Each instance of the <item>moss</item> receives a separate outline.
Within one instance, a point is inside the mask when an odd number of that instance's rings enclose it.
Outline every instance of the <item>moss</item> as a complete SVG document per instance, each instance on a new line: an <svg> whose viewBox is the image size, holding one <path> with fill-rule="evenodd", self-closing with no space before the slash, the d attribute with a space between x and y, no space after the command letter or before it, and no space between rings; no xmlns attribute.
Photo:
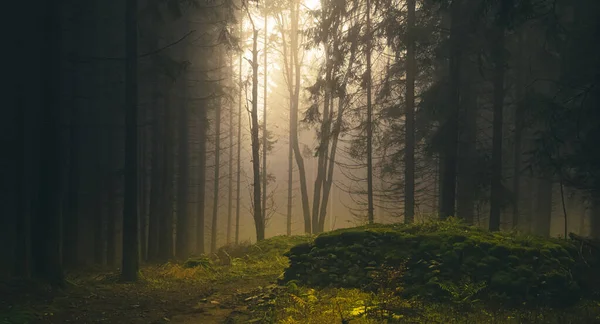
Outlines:
<svg viewBox="0 0 600 324"><path fill-rule="evenodd" d="M294 280L323 288L327 286L376 290L379 283L375 281L373 273L389 267L406 268L396 284L403 287L403 294L409 297L440 299L447 298L451 295L444 287L449 287L465 276L469 281L486 287L477 292L480 299L512 305L533 304L553 304L570 305L582 296L592 293L593 289L583 284L582 274L590 271L582 267L577 247L563 240L549 239L515 233L493 233L463 224L455 219L408 225L400 224L364 226L334 231L320 235L312 242L299 245L289 251L290 265L283 277L284 281Z"/></svg>

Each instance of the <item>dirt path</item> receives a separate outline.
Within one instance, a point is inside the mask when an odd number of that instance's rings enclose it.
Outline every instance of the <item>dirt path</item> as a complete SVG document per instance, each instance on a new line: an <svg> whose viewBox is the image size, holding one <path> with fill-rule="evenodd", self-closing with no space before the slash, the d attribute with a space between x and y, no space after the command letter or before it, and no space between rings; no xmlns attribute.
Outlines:
<svg viewBox="0 0 600 324"><path fill-rule="evenodd" d="M170 282L164 286L145 282L126 284L104 282L97 284L75 285L64 291L50 292L32 291L20 294L19 301L14 298L0 299L0 323L4 323L7 314L13 313L8 323L40 323L44 324L67 323L85 324L89 323L132 324L160 324L175 323L179 324L246 323L253 317L247 306L258 298L251 297L260 293L264 287L274 282L276 278L266 277L252 277L245 279L237 279L226 282L192 282L188 281ZM18 320L15 314L17 310L22 313L27 313L28 320ZM15 294L9 294L5 296L18 296Z"/></svg>
<svg viewBox="0 0 600 324"><path fill-rule="evenodd" d="M217 286L214 294L202 299L187 312L177 314L170 318L170 323L183 324L206 324L229 323L246 323L251 319L251 314L248 309L248 304L254 299L252 295L260 293L261 288L269 284L269 281L263 280L252 279L244 281L238 281Z"/></svg>

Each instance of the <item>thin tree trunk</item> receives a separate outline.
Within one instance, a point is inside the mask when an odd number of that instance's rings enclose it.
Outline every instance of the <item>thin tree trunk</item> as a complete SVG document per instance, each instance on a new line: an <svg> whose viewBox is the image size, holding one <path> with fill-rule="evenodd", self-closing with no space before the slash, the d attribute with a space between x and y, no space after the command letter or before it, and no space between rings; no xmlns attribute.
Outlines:
<svg viewBox="0 0 600 324"><path fill-rule="evenodd" d="M330 155L328 161L328 167L324 181L324 189L320 206L319 227L322 232L324 229L324 225L327 212L327 208L331 192L333 181L334 168L336 159L337 147L339 137L343 120L342 119L347 104L346 101L346 96L342 93L338 98L338 111L332 133L332 146ZM342 81L342 87L345 89L355 61L358 43L355 41L351 44L350 55L346 72Z"/></svg>
<svg viewBox="0 0 600 324"><path fill-rule="evenodd" d="M117 250L116 235L117 215L119 207L117 202L118 194L117 195L118 187L118 176L111 172L108 189L108 196L106 220L107 224L106 236L107 256L107 265L111 267L115 267L117 260L116 261Z"/></svg>
<svg viewBox="0 0 600 324"><path fill-rule="evenodd" d="M138 194L137 169L138 165L137 160L138 132L137 128L138 120L138 110L137 49L137 0L126 0L126 43L125 92L126 110L125 125L126 129L125 142L124 200L123 207L123 248L121 280L128 282L137 281L139 265L138 233L138 211L137 198Z"/></svg>
<svg viewBox="0 0 600 324"><path fill-rule="evenodd" d="M266 223L267 212L266 210L267 192L267 151L268 147L267 128L267 97L268 75L268 56L267 39L268 17L265 12L264 27L264 81L263 104L263 131L262 146L263 150L262 155L262 210L262 216Z"/></svg>
<svg viewBox="0 0 600 324"><path fill-rule="evenodd" d="M415 135L414 112L414 105L415 101L414 97L416 72L415 45L414 33L416 0L407 0L407 7L408 13L407 18L408 40L407 44L406 69L406 107L405 162L405 191L404 214L404 219L405 223L414 223L414 213L415 195L414 191L415 165L414 150L415 152Z"/></svg>
<svg viewBox="0 0 600 324"><path fill-rule="evenodd" d="M521 196L520 192L522 148L523 135L524 103L525 90L524 85L525 58L523 57L524 37L524 32L520 31L518 34L517 66L516 87L517 98L518 102L515 106L515 118L514 125L515 129L514 142L514 159L513 164L514 171L513 184L513 194L514 198L512 208L512 225L513 229L517 229L519 226L519 214L520 216L519 204Z"/></svg>
<svg viewBox="0 0 600 324"><path fill-rule="evenodd" d="M215 111L215 145L214 176L213 199L213 204L212 221L211 225L212 229L211 234L211 252L214 253L217 251L217 243L218 223L219 201L220 172L220 146L221 118L221 108L222 100L219 100L216 106Z"/></svg>
<svg viewBox="0 0 600 324"><path fill-rule="evenodd" d="M165 262L173 257L173 214L174 192L174 149L173 147L175 143L174 138L174 120L173 111L171 107L170 93L166 93L164 112L165 112L164 121L164 131L163 152L164 156L163 161L162 175L163 193L161 200L159 243L159 260Z"/></svg>
<svg viewBox="0 0 600 324"><path fill-rule="evenodd" d="M367 161L367 197L368 211L367 209L368 220L370 224L374 224L374 211L373 188L373 171L372 152L373 132L372 117L373 113L371 88L372 84L371 67L371 22L370 13L371 9L370 0L366 0L366 36L367 40L366 49L366 70L367 80L366 84L367 100L367 121L366 125L367 129L367 141L366 145ZM407 85L408 90L409 85Z"/></svg>
<svg viewBox="0 0 600 324"><path fill-rule="evenodd" d="M229 146L228 169L228 198L227 205L228 203L227 218L227 245L231 244L232 234L232 217L233 195L233 141L234 131L233 126L234 103L235 102L231 101L229 107ZM232 53L229 57L230 59L229 66L230 80L232 88L235 82L234 80L233 65L233 57Z"/></svg>
<svg viewBox="0 0 600 324"><path fill-rule="evenodd" d="M15 250L15 257L13 273L15 276L26 277L30 277L30 237L29 233L30 225L30 216L26 209L29 199L25 189L26 173L26 149L27 145L26 134L27 128L26 107L24 101L24 85L20 84L18 86L17 110L15 124L17 127L17 138L15 144L16 164L15 191L17 195L16 207L15 232L16 239Z"/></svg>
<svg viewBox="0 0 600 324"><path fill-rule="evenodd" d="M463 0L452 1L451 9L450 48L450 57L449 61L450 79L449 104L450 108L449 116L445 126L445 137L447 141L443 151L441 177L440 218L444 219L451 216L454 216L456 200L456 176L458 136L458 116L460 104L461 65L464 27L464 19L461 17L463 4Z"/></svg>
<svg viewBox="0 0 600 324"><path fill-rule="evenodd" d="M148 245L147 249L148 255L148 260L157 261L159 256L159 237L160 225L159 220L161 216L160 214L164 207L160 204L164 202L163 196L165 183L163 175L165 154L161 146L161 141L164 135L159 112L160 106L158 102L159 98L158 91L158 76L155 77L152 93L152 127L153 133L151 137L151 167L149 212L148 229Z"/></svg>
<svg viewBox="0 0 600 324"><path fill-rule="evenodd" d="M178 146L179 152L178 156L177 209L176 244L176 255L178 259L183 260L189 256L189 238L188 231L189 221L188 216L189 172L189 160L188 139L189 135L188 114L186 105L182 102L177 102L180 107L178 118Z"/></svg>
<svg viewBox="0 0 600 324"><path fill-rule="evenodd" d="M298 39L299 35L298 29L299 23L299 1L292 2L291 19L291 54L292 62L290 62L291 67L290 71L293 71L290 76L290 80L293 80L293 93L291 96L293 103L290 114L292 119L291 139L293 147L294 155L298 169L300 184L301 199L302 205L305 229L305 233L312 233L312 226L310 214L310 209L307 186L305 165L301 150L300 149L298 135L298 115L299 111L301 71L302 62L300 61L298 52L300 48Z"/></svg>
<svg viewBox="0 0 600 324"><path fill-rule="evenodd" d="M238 83L239 87L238 100L237 140L237 159L236 182L236 207L235 230L235 243L239 244L240 211L240 202L241 180L241 151L242 141L241 132L242 124L241 126L242 106L242 55L240 55L239 60L239 78ZM240 37L243 37L242 20L240 23Z"/></svg>
<svg viewBox="0 0 600 324"><path fill-rule="evenodd" d="M206 106L202 105L199 109L199 142L198 149L199 153L198 176L198 193L197 216L197 227L196 248L196 252L200 254L205 253L205 212L206 190L206 180L207 134L208 129L207 126L207 115Z"/></svg>
<svg viewBox="0 0 600 324"><path fill-rule="evenodd" d="M252 66L253 70L252 83L252 101L251 120L252 124L251 133L252 158L253 172L253 214L257 238L257 242L264 239L264 218L262 214L261 202L260 169L259 141L258 104L258 51L257 47L258 37L258 31L253 27L253 33Z"/></svg>
<svg viewBox="0 0 600 324"><path fill-rule="evenodd" d="M496 27L497 39L495 39L495 48L492 54L494 61L494 81L493 124L492 157L490 211L490 216L489 231L500 231L500 222L503 197L502 174L502 152L503 130L504 87L504 75L505 71L504 66L505 62L504 53L504 30L500 27Z"/></svg>

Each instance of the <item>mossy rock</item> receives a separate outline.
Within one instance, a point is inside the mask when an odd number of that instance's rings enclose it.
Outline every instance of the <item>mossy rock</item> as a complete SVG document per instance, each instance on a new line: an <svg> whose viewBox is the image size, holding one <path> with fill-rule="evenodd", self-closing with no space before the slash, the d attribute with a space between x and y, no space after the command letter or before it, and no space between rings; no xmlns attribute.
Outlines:
<svg viewBox="0 0 600 324"><path fill-rule="evenodd" d="M319 235L313 242L306 242L291 248L287 255L290 259L290 267L284 272L283 281L294 281L320 287L328 286L374 290L381 284L373 274L390 268L405 269L395 284L402 286L405 296L437 300L462 298L465 291L470 292L472 298L511 306L524 305L571 305L582 297L593 293L594 288L586 283L594 266L583 267L579 251L572 242L504 232L493 233L451 220L409 225L400 224L373 225L337 230Z"/></svg>

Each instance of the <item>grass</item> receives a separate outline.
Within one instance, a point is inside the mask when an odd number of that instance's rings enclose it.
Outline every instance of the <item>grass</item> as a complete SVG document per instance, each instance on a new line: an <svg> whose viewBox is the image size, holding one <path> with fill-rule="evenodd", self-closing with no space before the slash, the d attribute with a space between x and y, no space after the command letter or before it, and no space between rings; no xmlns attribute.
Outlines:
<svg viewBox="0 0 600 324"><path fill-rule="evenodd" d="M296 286L292 284L282 291L271 305L267 316L262 319L264 323L315 323L432 323L478 323L530 324L545 323L553 324L584 323L600 323L600 306L595 302L585 302L571 308L558 310L543 308L525 310L488 308L478 305L460 306L441 303L424 303L413 300L406 300L389 293L381 291L374 293L369 293L358 289L332 288L315 289Z"/></svg>
<svg viewBox="0 0 600 324"><path fill-rule="evenodd" d="M141 269L139 282L131 284L119 283L117 271L82 271L68 275L69 288L63 291L50 291L48 287L29 281L0 285L0 296L17 296L18 298L4 300L0 297L0 323L124 323L143 324L176 323L308 323L483 323L552 323L556 324L579 323L600 323L600 307L597 302L585 301L566 309L539 308L523 310L486 306L474 300L462 303L429 303L400 297L398 289L387 283L397 279L393 276L382 279L379 289L370 292L353 288L315 288L299 285L293 281L283 286L275 284L290 262L284 255L292 246L313 241L313 237L300 236L291 238L281 237L272 238L255 245L245 244L224 247L215 256L194 258L185 262L171 262L159 265L146 265Z"/></svg>

